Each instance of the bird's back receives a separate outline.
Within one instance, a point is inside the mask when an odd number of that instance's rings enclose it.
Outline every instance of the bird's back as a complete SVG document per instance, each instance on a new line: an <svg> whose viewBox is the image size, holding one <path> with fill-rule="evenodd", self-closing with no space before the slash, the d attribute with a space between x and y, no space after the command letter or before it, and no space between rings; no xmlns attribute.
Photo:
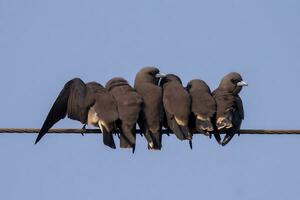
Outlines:
<svg viewBox="0 0 300 200"><path fill-rule="evenodd" d="M171 114L176 116L181 119L188 119L190 112L190 107L191 101L190 96L189 94L181 84L177 82L170 82L165 85L163 91L163 101L165 109Z"/></svg>
<svg viewBox="0 0 300 200"><path fill-rule="evenodd" d="M103 86L98 83L94 82L92 82L87 84L88 91L87 98L87 102L93 105L100 118L108 122L112 122L117 120L118 118L118 112L116 103L113 97Z"/></svg>
<svg viewBox="0 0 300 200"><path fill-rule="evenodd" d="M191 111L198 115L210 117L213 117L216 112L216 102L215 100L210 93L204 91L194 90L192 91L190 91L190 93L192 100L192 104L191 109L192 107Z"/></svg>

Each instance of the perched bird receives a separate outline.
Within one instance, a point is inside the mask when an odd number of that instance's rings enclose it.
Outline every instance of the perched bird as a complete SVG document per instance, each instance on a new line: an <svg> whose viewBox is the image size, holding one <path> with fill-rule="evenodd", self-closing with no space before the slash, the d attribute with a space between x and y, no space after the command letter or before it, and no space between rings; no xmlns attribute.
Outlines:
<svg viewBox="0 0 300 200"><path fill-rule="evenodd" d="M163 115L162 92L162 88L158 84L160 79L166 75L162 73L161 74L158 68L154 67L143 67L137 74L135 78L134 87L138 94L142 97L143 101L142 109L139 117L138 124L142 132L147 140L149 149L157 149L157 150L161 149L161 145L162 135L161 131L162 127Z"/></svg>
<svg viewBox="0 0 300 200"><path fill-rule="evenodd" d="M239 93L243 86L247 86L247 82L244 82L240 74L235 72L233 72L226 75L221 81L219 86L212 94L215 99L217 104L216 125L219 132L227 133L226 134L221 144L224 146L233 138L234 134L239 132L242 121L244 118L244 113L243 104L241 98L239 97Z"/></svg>
<svg viewBox="0 0 300 200"><path fill-rule="evenodd" d="M190 126L190 130L192 130L192 132L200 132L208 136L210 136L214 129L213 121L216 113L216 103L213 97L212 96L211 91L209 87L203 80L195 79L189 82L186 87L191 97L192 101L191 105Z"/></svg>
<svg viewBox="0 0 300 200"><path fill-rule="evenodd" d="M189 121L189 117L191 113L191 98L189 94L183 86L181 81L179 77L173 74L168 74L161 80L160 84L163 88L163 103L165 111L166 119L165 126L172 130L175 134L179 140L189 140L191 149L193 144L191 142L192 138L192 134L190 133L188 125Z"/></svg>
<svg viewBox="0 0 300 200"><path fill-rule="evenodd" d="M117 77L108 81L106 85L106 89L113 95L117 104L118 112L118 117L119 119L117 125L120 131L120 148L132 148L134 153L136 141L136 134L135 136L136 129L136 125L141 109L142 103L142 99L138 93L131 87L125 79Z"/></svg>
<svg viewBox="0 0 300 200"><path fill-rule="evenodd" d="M83 129L85 129L85 125L92 125L100 128L103 134L103 140L104 144L112 148L115 148L115 144L113 139L112 132L114 130L114 126L115 122L118 118L118 114L117 107L116 103L113 97L103 86L96 82L92 82L85 84L82 80L78 78L74 78L66 83L64 87L58 96L51 109L43 125L38 134L35 144L39 142L41 138L45 135L52 126L60 120L68 116L68 118L79 121L84 125Z"/></svg>

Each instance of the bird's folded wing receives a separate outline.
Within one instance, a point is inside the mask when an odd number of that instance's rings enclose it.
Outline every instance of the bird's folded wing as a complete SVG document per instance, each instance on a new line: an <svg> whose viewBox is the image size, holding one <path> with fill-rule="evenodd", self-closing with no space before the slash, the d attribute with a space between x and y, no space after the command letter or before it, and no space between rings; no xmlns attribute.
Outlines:
<svg viewBox="0 0 300 200"><path fill-rule="evenodd" d="M67 107L67 113L69 118L75 120L77 120L84 124L86 123L88 110L89 110L89 106L85 104L86 99L87 87L86 85L81 79L77 78L75 79L73 79L71 84L70 89Z"/></svg>
<svg viewBox="0 0 300 200"><path fill-rule="evenodd" d="M236 104L240 118L243 119L244 119L244 113L243 104L241 99L238 95L236 98Z"/></svg>
<svg viewBox="0 0 300 200"><path fill-rule="evenodd" d="M53 105L50 110L43 124L42 128L41 128L36 140L35 143L38 143L40 139L44 136L53 125L65 117L67 113L68 103L69 96L71 87L74 81L75 80L70 80L70 81L66 83L64 87L59 94Z"/></svg>

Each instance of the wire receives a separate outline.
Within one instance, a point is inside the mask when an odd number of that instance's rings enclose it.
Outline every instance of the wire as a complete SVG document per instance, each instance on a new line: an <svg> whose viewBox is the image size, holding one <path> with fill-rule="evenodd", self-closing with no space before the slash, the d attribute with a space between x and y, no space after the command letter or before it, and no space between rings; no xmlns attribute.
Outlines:
<svg viewBox="0 0 300 200"><path fill-rule="evenodd" d="M242 129L244 130L240 130L240 134L252 134L250 135L257 134L262 134L273 135L280 134L280 135L299 134L300 136L300 130L276 130L256 129ZM60 129L51 129L47 132L49 133L56 134L81 134L82 132L86 134L97 134L101 133L101 129L87 129L83 132L82 129L70 129L62 128ZM40 129L30 128L0 128L0 133L15 133L22 134L20 133L26 134L39 133ZM166 130L162 130L162 133L165 134L172 133ZM137 135L138 134L142 134L140 130L136 130ZM201 133L193 133L196 134L203 134Z"/></svg>

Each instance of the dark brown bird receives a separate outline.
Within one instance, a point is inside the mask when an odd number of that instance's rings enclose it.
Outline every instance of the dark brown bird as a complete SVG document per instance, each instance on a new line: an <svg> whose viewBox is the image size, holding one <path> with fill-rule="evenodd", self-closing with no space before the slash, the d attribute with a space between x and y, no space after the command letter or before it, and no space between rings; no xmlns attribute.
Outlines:
<svg viewBox="0 0 300 200"><path fill-rule="evenodd" d="M83 130L86 124L95 126L100 128L103 134L103 140L104 144L112 148L115 148L115 144L113 139L112 132L114 128L114 124L118 117L117 106L115 101L113 97L103 86L96 82L92 82L85 84L82 80L78 78L74 78L66 83L64 87L58 96L51 109L36 139L35 144L39 142L41 138L45 135L52 126L60 120L68 116L68 118L79 121L84 125Z"/></svg>
<svg viewBox="0 0 300 200"><path fill-rule="evenodd" d="M216 112L216 103L213 97L212 96L211 91L209 87L203 80L195 79L190 81L187 85L187 89L190 95L192 100L191 106L191 110L190 123L189 121L190 126L190 130L192 130L192 132L199 132L203 133L208 136L214 131L214 126L213 124Z"/></svg>
<svg viewBox="0 0 300 200"><path fill-rule="evenodd" d="M131 87L125 79L117 77L108 81L106 85L107 90L112 94L115 99L117 103L118 113L119 119L117 125L120 131L120 148L132 148L134 153L136 141L136 125L141 109L142 103L142 99L138 93Z"/></svg>
<svg viewBox="0 0 300 200"><path fill-rule="evenodd" d="M192 134L190 133L188 125L189 125L189 117L191 113L190 106L191 108L191 98L189 94L183 86L181 81L179 77L173 74L167 74L166 77L162 78L160 84L163 88L163 102L166 118L165 126L172 130L175 134L179 140L189 140L191 149L193 144L191 142L192 138Z"/></svg>
<svg viewBox="0 0 300 200"><path fill-rule="evenodd" d="M134 87L139 95L142 97L143 101L142 109L139 118L138 123L141 130L147 140L149 149L161 149L161 145L162 135L161 131L163 118L162 90L158 83L160 79L166 75L162 73L161 74L158 68L154 67L143 67L137 74L135 78Z"/></svg>
<svg viewBox="0 0 300 200"><path fill-rule="evenodd" d="M216 125L218 131L226 133L225 137L221 143L224 146L232 139L235 133L239 133L240 128L242 121L244 118L244 113L243 104L241 99L239 93L242 89L243 86L247 86L247 82L244 82L240 74L235 72L233 72L228 74L222 79L218 88L213 92L213 96L215 99L217 104Z"/></svg>

